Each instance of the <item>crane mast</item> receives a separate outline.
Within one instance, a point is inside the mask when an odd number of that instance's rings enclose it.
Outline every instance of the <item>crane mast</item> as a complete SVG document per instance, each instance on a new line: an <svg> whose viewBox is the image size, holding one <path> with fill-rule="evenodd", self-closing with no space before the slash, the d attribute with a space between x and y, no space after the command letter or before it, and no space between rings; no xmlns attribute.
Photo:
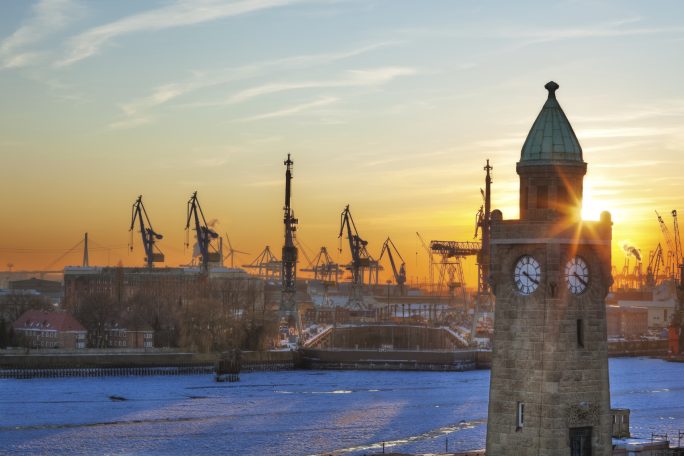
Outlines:
<svg viewBox="0 0 684 456"><path fill-rule="evenodd" d="M298 255L298 250L295 244L295 238L296 226L298 222L291 207L291 192L292 170L293 162L288 154L287 160L283 162L286 167L285 180L284 228L284 244L282 250L281 283L281 311L290 312L296 311L296 302L295 298L296 290L296 267Z"/></svg>
<svg viewBox="0 0 684 456"><path fill-rule="evenodd" d="M484 295L488 293L489 288L487 280L489 273L490 241L491 207L491 187L492 181L490 173L493 168L487 159L484 169L486 172L485 185L485 189L483 193L484 204L477 213L477 219L475 233L477 239L479 229L481 233L481 251L477 254L478 270L478 293Z"/></svg>
<svg viewBox="0 0 684 456"><path fill-rule="evenodd" d="M379 257L377 258L380 263L386 252L389 259L392 269L394 277L399 289L400 295L404 296L404 284L406 280L405 262L392 240L388 237L384 243ZM401 262L399 269L397 269L394 257L392 253L393 249Z"/></svg>
<svg viewBox="0 0 684 456"><path fill-rule="evenodd" d="M214 249L212 250L211 242L219 237L218 233L209 228L207 223L197 196L197 192L195 191L188 202L187 207L187 212L186 231L188 234L192 223L196 233L197 245L199 249L201 258L201 270L208 273L209 263L219 263L221 260L221 254ZM186 246L189 246L189 240L186 240Z"/></svg>
<svg viewBox="0 0 684 456"><path fill-rule="evenodd" d="M673 221L674 239L674 251L675 271L675 275L680 275L682 267L684 267L684 261L682 261L682 256L684 253L682 250L677 214L677 210L672 210Z"/></svg>
<svg viewBox="0 0 684 456"><path fill-rule="evenodd" d="M154 267L154 263L164 262L164 254L156 246L156 241L163 239L164 236L154 231L142 200L142 195L140 195L132 207L132 216L129 231L133 231L136 221L139 225L143 246L145 253L145 261L148 268ZM131 242L131 250L134 248Z"/></svg>

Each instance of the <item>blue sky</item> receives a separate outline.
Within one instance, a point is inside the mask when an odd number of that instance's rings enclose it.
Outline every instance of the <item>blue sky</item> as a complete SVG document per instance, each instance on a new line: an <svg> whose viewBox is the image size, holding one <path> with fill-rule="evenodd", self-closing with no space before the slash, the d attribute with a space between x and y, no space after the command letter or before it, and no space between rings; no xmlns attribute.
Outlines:
<svg viewBox="0 0 684 456"><path fill-rule="evenodd" d="M684 57L684 4L677 1L470 2L466 1L293 1L287 0L112 2L45 0L37 2L7 1L0 6L0 153L0 191L13 196L5 205L23 224L2 223L0 235L21 245L70 246L87 229L105 245L119 246L127 244L128 207L142 193L159 231L166 233L167 255L181 262L185 202L193 190L240 249L256 253L266 244L281 246L282 159L291 152L295 162L295 209L301 221L301 239L315 251L321 244L336 247L339 212L350 203L362 235L378 247L388 234L409 256L420 248L414 231L421 231L426 238L471 239L486 157L494 164L494 206L503 209L505 217L517 217L517 177L514 169L524 139L545 98L544 84L552 79L560 84L558 98L575 129L588 161L586 216L595 219L602 208L614 212L616 237L654 248L658 227L652 210L669 211L681 204L684 100L681 87ZM0 251L0 262L31 263L31 258L8 258ZM123 249L118 255L127 264L141 261Z"/></svg>

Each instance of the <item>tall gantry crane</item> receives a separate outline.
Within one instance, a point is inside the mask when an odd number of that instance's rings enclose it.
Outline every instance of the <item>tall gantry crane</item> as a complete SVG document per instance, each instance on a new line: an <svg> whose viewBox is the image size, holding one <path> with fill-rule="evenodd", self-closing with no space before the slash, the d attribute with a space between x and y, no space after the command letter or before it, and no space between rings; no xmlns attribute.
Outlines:
<svg viewBox="0 0 684 456"><path fill-rule="evenodd" d="M129 230L132 238L135 225L137 219L139 226L143 246L145 253L145 261L148 268L154 267L154 263L159 263L164 261L164 255L156 245L156 241L163 239L164 236L154 231L142 200L142 195L140 195L132 207L132 216ZM131 238L130 250L133 251L133 243Z"/></svg>
<svg viewBox="0 0 684 456"><path fill-rule="evenodd" d="M446 285L449 292L449 297L451 298L456 288L460 288L464 304L467 307L467 294L465 285L462 261L466 257L479 255L482 249L480 243L468 241L459 242L455 241L431 241L430 248L433 253L440 255L439 270L439 289L441 290L442 284Z"/></svg>
<svg viewBox="0 0 684 456"><path fill-rule="evenodd" d="M201 269L204 273L208 271L210 263L220 263L222 259L218 250L212 245L212 241L219 237L218 233L211 229L207 223L197 196L196 190L191 197L187 204L186 239L186 247L189 247L189 233L192 221L196 235L197 245L201 259Z"/></svg>
<svg viewBox="0 0 684 456"><path fill-rule="evenodd" d="M364 271L368 268L372 275L372 269L373 265L377 266L377 262L373 260L366 248L368 242L360 237L348 205L341 214L340 230L338 237L341 239L346 229L347 238L352 259L350 264L347 268L351 271L352 276L349 299L348 303L350 307L357 307L361 309L365 309L365 305L363 297Z"/></svg>
<svg viewBox="0 0 684 456"><path fill-rule="evenodd" d="M380 254L377 260L379 264L386 252L389 259L392 269L393 274L401 295L405 295L404 284L406 280L405 262L393 241L388 237L384 243ZM393 254L392 249L401 261L401 263L398 269Z"/></svg>
<svg viewBox="0 0 684 456"><path fill-rule="evenodd" d="M281 291L281 299L280 310L286 312L296 312L296 302L295 298L296 290L296 266L298 254L298 250L295 244L295 238L296 226L298 222L291 207L291 191L292 169L293 162L288 154L287 160L283 162L286 167L285 182L284 229L284 244L282 248Z"/></svg>

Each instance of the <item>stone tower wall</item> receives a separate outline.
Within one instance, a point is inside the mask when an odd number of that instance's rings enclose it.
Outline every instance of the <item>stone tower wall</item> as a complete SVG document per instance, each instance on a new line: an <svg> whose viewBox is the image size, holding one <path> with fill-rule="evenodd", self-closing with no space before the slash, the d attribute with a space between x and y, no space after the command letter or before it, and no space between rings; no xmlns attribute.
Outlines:
<svg viewBox="0 0 684 456"><path fill-rule="evenodd" d="M547 222L524 220L503 221L500 217L492 217L491 272L490 279L496 298L496 306L487 439L487 456L508 455L570 455L569 428L592 426L592 456L611 455L611 421L608 376L606 323L604 299L610 284L610 261L611 223L608 216L600 222L572 222L566 219ZM540 263L542 270L540 284L536 291L526 296L516 291L512 271L517 260L524 255L531 255ZM590 274L589 287L580 295L573 295L568 290L563 275L566 262L577 254L588 263ZM525 403L523 428L517 428L517 402ZM582 321L583 346L578 345L578 320Z"/></svg>

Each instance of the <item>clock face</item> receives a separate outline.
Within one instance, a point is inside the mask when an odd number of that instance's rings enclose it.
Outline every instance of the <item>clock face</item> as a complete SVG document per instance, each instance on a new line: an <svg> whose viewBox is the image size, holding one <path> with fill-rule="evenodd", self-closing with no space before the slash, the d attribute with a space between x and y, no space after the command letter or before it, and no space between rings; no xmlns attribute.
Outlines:
<svg viewBox="0 0 684 456"><path fill-rule="evenodd" d="M541 269L537 260L530 256L527 255L520 258L515 265L514 274L514 279L517 290L524 295L528 295L534 292L539 287L541 276Z"/></svg>
<svg viewBox="0 0 684 456"><path fill-rule="evenodd" d="M565 279L570 292L576 295L583 293L587 289L589 282L589 271L587 263L581 258L576 256L567 262L564 272Z"/></svg>

